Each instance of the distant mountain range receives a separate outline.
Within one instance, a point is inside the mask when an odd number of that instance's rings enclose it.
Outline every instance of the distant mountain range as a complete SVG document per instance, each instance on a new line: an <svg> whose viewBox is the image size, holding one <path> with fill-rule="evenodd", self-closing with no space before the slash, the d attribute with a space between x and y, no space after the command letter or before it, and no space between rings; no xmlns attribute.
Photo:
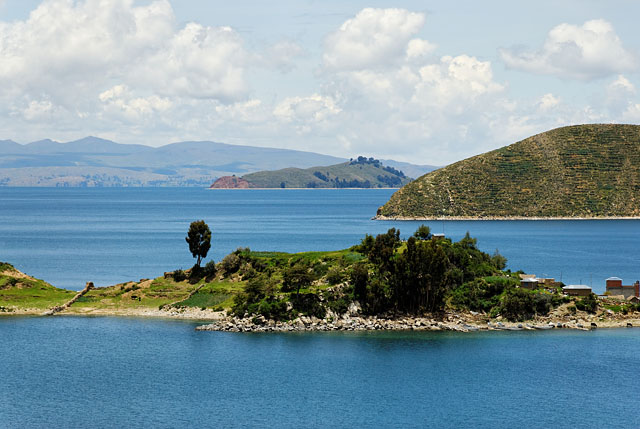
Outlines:
<svg viewBox="0 0 640 429"><path fill-rule="evenodd" d="M150 146L121 144L96 137L88 137L71 142L61 143L50 140L43 140L23 145L10 140L0 140L0 186L208 186L219 176L239 175L266 170L275 170L289 167L306 168L319 165L330 165L348 161L347 159L303 151L235 145L206 141L189 141L174 143L155 148ZM408 175L416 177L436 168L386 160L385 164L402 170Z"/></svg>
<svg viewBox="0 0 640 429"><path fill-rule="evenodd" d="M567 218L640 217L640 125L590 124L564 127L542 133L505 147L452 164L419 178L400 189L378 212L378 218L413 218L423 219L446 218Z"/></svg>
<svg viewBox="0 0 640 429"><path fill-rule="evenodd" d="M294 168L288 168L272 171L262 171L245 175L240 178L233 176L224 176L215 181L212 185L212 189L263 188L380 188L399 187L409 183L411 179L402 172L392 167L383 165L379 160L360 156L348 162L327 166L319 166L306 169Z"/></svg>

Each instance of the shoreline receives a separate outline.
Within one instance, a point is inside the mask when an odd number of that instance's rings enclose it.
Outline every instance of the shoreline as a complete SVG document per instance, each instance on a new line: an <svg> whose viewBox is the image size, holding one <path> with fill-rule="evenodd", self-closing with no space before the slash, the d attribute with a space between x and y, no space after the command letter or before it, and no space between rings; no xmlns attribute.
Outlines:
<svg viewBox="0 0 640 429"><path fill-rule="evenodd" d="M502 221L506 220L531 221L568 220L586 221L591 220L639 220L640 216L611 216L589 217L535 217L513 216L506 216L502 217L494 216L460 216L438 217L422 217L400 216L392 216L376 215L370 219L372 220L387 221Z"/></svg>
<svg viewBox="0 0 640 429"><path fill-rule="evenodd" d="M291 190L398 190L402 188L394 187L369 188L347 187L343 188L327 187L305 188L298 187L280 188L213 188L209 187L204 189L211 190L239 190L243 191L260 190L284 190L282 191Z"/></svg>
<svg viewBox="0 0 640 429"><path fill-rule="evenodd" d="M78 307L53 315L46 315L42 309L13 309L9 311L0 312L0 317L112 317L197 321L205 323L196 327L195 331L211 331L244 333L251 332L320 332L343 331L450 331L454 332L552 330L564 329L588 331L598 329L614 329L640 327L640 314L630 315L620 315L604 318L594 314L580 314L569 317L541 317L521 322L510 322L496 319L490 320L486 316L469 313L447 313L440 315L406 316L393 318L373 316L346 315L321 319L305 316L301 316L289 321L281 321L267 320L262 317L242 318L227 316L224 311L203 310L198 308L173 308L169 310L162 310L150 308L130 309L98 309Z"/></svg>
<svg viewBox="0 0 640 429"><path fill-rule="evenodd" d="M229 318L196 327L196 331L249 332L319 332L342 331L451 331L458 332L548 330L567 329L588 331L598 329L614 329L634 327L640 327L640 316L616 320L597 320L595 316L589 317L578 317L567 320L560 320L556 318L535 319L523 322L511 322L470 320L462 314L452 313L441 319L432 316L410 317L404 317L391 319L375 317L342 317L335 320L319 319L311 317L299 317L289 322L279 322L257 318Z"/></svg>

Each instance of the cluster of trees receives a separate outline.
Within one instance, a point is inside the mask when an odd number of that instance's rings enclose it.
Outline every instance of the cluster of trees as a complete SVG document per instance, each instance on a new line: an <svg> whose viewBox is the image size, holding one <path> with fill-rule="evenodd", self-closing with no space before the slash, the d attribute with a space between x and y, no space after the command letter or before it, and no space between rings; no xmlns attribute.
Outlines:
<svg viewBox="0 0 640 429"><path fill-rule="evenodd" d="M220 272L225 277L237 276L246 283L245 289L234 297L233 312L240 316L255 314L276 320L288 320L300 313L323 318L328 308L339 314L344 313L352 302L357 301L365 314L375 315L387 313L402 314L420 314L442 311L446 306L483 312L493 316L501 315L510 320L524 320L536 315L543 315L570 298L543 290L533 291L520 288L517 273L505 272L506 259L497 252L490 255L478 249L476 240L467 234L457 243L445 238L433 237L428 227L423 225L407 240L400 239L400 231L394 228L376 236L366 235L361 242L350 249L357 258L326 261L302 257L259 257L248 249L240 249L228 255L217 265L211 260L203 269L199 265L210 249L211 231L203 220L191 223L186 240L196 263L191 270L191 277L213 276ZM575 303L578 309L593 312L597 309L597 299L591 295ZM186 279L184 272L176 272L173 277L179 276ZM338 287L327 288L330 284Z"/></svg>
<svg viewBox="0 0 640 429"><path fill-rule="evenodd" d="M394 168L390 166L383 166L380 160L375 159L372 157L368 158L363 156L359 156L355 159L351 158L350 161L350 165L356 165L360 164L362 165L369 164L374 166L374 167L383 169L383 170L401 178L407 177L403 172Z"/></svg>
<svg viewBox="0 0 640 429"><path fill-rule="evenodd" d="M432 240L429 228L423 225L405 243L400 238L399 231L393 228L386 233L373 237L368 235L353 249L366 255L368 263L353 271L354 296L368 313L375 314L386 311L393 311L412 314L442 310L448 295L455 287L469 280L498 273L503 267L504 259L493 258L477 249L475 240L467 234L461 241L454 243L445 239Z"/></svg>
<svg viewBox="0 0 640 429"><path fill-rule="evenodd" d="M377 179L385 184L390 187L396 187L401 185L402 181L401 176L391 176L379 175L378 174Z"/></svg>

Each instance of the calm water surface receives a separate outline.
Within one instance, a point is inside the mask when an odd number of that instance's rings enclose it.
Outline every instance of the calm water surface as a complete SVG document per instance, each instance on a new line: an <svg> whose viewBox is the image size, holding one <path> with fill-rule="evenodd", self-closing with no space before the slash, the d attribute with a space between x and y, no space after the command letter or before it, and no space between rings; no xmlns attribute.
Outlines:
<svg viewBox="0 0 640 429"><path fill-rule="evenodd" d="M50 318L0 317L0 428L101 427L365 427L617 428L640 427L640 413L635 412L640 384L635 371L640 353L640 329L453 334L447 333L359 333L241 334L193 331L197 323L141 319L60 317ZM10 261L20 269L59 286L79 289L87 280L100 285L159 275L166 270L193 265L184 240L190 221L203 218L213 230L212 257L217 260L240 245L259 250L301 251L345 248L359 241L365 233L376 234L397 226L405 237L419 227L420 222L376 222L369 219L390 196L391 190L209 191L201 189L0 189L0 260ZM593 282L595 290L606 276L617 275L630 282L640 276L636 244L640 238L638 221L582 221L516 222L477 221L473 222L427 222L435 230L459 240L468 230L484 251L499 249L509 260L509 267L574 282Z"/></svg>
<svg viewBox="0 0 640 429"><path fill-rule="evenodd" d="M460 334L438 333L349 333L249 334L194 332L194 323L137 319L59 317L55 318L0 318L0 427L420 427L456 428L461 427L511 428L515 427L618 428L640 427L640 414L636 412L639 383L635 370L640 352L640 329L596 331L506 332Z"/></svg>
<svg viewBox="0 0 640 429"><path fill-rule="evenodd" d="M345 248L357 243L364 235L381 233L392 227L399 228L405 237L413 233L422 222L383 222L370 220L377 208L388 200L393 190L210 190L194 188L107 188L100 189L17 188L0 188L0 259L13 263L21 270L61 287L81 289L86 281L92 281L97 285L108 285L126 281L159 276L165 271L190 267L194 261L184 240L190 221L203 218L213 230L211 257L217 260L239 247L249 247L255 250L274 250L291 252ZM509 267L571 283L591 284L596 292L604 292L604 279L613 275L621 277L627 285L640 278L640 220L613 221L465 221L425 222L435 232L443 232L457 241L468 231L478 239L479 248L491 253L498 249L509 261Z"/></svg>

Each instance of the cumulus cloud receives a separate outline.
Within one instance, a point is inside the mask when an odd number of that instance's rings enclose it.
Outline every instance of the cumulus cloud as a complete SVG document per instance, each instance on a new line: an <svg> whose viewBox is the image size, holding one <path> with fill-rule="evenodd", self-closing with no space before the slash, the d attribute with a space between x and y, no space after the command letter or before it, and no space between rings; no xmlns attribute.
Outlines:
<svg viewBox="0 0 640 429"><path fill-rule="evenodd" d="M136 1L132 0L44 0L24 21L0 22L0 112L11 119L16 138L23 139L31 132L35 138L54 136L61 138L74 130L83 129L82 133L93 134L123 124L140 135L171 131L172 135L203 138L192 133L211 131L211 124L220 125L224 119L255 121L271 111L271 107L256 107L255 100L249 99L251 88L247 74L250 69L285 72L293 68L295 59L303 53L301 47L290 41L262 45L262 51L251 51L238 31L226 26L213 27L193 22L178 26L169 0ZM20 120L33 124L40 122L42 130L18 125Z"/></svg>
<svg viewBox="0 0 640 429"><path fill-rule="evenodd" d="M293 124L300 135L314 131L320 131L320 129L331 125L330 121L333 117L341 112L341 108L337 106L334 100L330 97L317 94L313 94L305 97L287 97L274 108L273 113L275 117L281 121Z"/></svg>
<svg viewBox="0 0 640 429"><path fill-rule="evenodd" d="M556 107L560 104L560 99L556 97L552 94L548 93L543 95L540 99L538 103L538 106L541 111L548 111Z"/></svg>
<svg viewBox="0 0 640 429"><path fill-rule="evenodd" d="M639 64L637 54L626 49L610 23L603 19L587 21L581 26L564 23L555 27L549 32L542 48L534 51L513 48L509 49L500 49L501 58L509 68L540 74L545 74L574 79L589 80L605 77L617 73L637 70Z"/></svg>
<svg viewBox="0 0 640 429"><path fill-rule="evenodd" d="M172 106L172 102L168 99L155 95L151 95L146 97L134 96L128 87L124 85L117 85L99 94L99 99L103 103L105 113L112 116L115 119L132 122L139 122L152 117L155 113L168 111Z"/></svg>
<svg viewBox="0 0 640 429"><path fill-rule="evenodd" d="M407 50L407 43L423 26L425 19L424 14L412 12L402 9L380 9L366 8L361 11L353 18L346 21L326 38L323 62L325 68L332 71L353 70L384 67L403 57ZM419 42L413 42L413 51L424 50L424 45L419 47Z"/></svg>
<svg viewBox="0 0 640 429"><path fill-rule="evenodd" d="M331 119L340 133L336 141L344 151L373 152L382 156L409 159L453 159L489 132L487 125L498 111L503 111L508 104L504 100L505 85L495 81L491 63L470 55L436 56L436 44L417 37L425 22L425 16L402 9L368 9L363 10L343 24L326 39L323 61L323 95L332 99L341 112ZM305 129L302 124L309 115L298 115L298 128Z"/></svg>
<svg viewBox="0 0 640 429"><path fill-rule="evenodd" d="M239 34L227 27L207 27L191 22L178 31L175 27L172 8L166 0L155 1L145 6L134 6L133 0L89 0L82 2L47 0L32 12L27 20L0 24L0 78L6 83L1 90L6 94L23 94L30 91L47 93L53 101L68 106L77 104L79 95L84 99L88 93L104 90L114 84L125 84L165 96L173 96L216 99L228 101L243 97L248 90L243 71L248 57Z"/></svg>
<svg viewBox="0 0 640 429"><path fill-rule="evenodd" d="M427 56L433 53L437 47L436 45L426 40L420 39L413 39L408 42L406 50L406 55L407 59L412 60L422 60Z"/></svg>

